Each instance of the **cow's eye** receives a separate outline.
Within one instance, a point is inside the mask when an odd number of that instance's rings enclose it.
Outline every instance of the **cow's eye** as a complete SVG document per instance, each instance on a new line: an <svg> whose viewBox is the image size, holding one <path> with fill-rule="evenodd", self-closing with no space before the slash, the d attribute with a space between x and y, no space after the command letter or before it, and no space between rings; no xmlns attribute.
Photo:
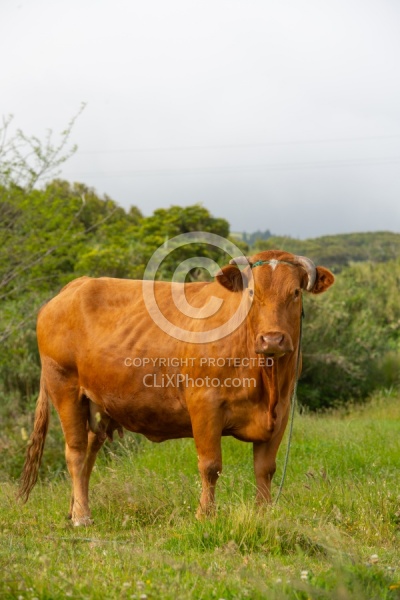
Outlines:
<svg viewBox="0 0 400 600"><path fill-rule="evenodd" d="M295 300L299 298L300 294L300 289L296 289L294 292L294 298Z"/></svg>
<svg viewBox="0 0 400 600"><path fill-rule="evenodd" d="M249 289L249 296L252 297L254 296L254 291L253 289Z"/></svg>

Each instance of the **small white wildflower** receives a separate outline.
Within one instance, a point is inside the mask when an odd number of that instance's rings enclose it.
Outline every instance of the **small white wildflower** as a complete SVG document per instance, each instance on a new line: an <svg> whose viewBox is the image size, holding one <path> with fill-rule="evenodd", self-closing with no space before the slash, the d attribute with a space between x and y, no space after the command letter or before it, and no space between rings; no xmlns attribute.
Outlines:
<svg viewBox="0 0 400 600"><path fill-rule="evenodd" d="M372 556L371 554L369 561L371 564L375 564L378 563L379 559L378 555L377 554L373 554Z"/></svg>
<svg viewBox="0 0 400 600"><path fill-rule="evenodd" d="M300 576L302 580L307 580L308 578L308 574L309 574L308 570L302 570Z"/></svg>

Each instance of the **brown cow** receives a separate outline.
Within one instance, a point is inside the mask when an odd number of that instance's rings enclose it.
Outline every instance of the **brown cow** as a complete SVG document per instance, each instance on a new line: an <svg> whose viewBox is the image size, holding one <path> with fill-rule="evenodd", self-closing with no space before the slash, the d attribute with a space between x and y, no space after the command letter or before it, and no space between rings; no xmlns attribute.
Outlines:
<svg viewBox="0 0 400 600"><path fill-rule="evenodd" d="M73 281L41 309L36 327L42 366L40 392L36 408L34 430L28 447L19 496L26 500L37 479L49 418L49 397L58 413L66 440L66 459L73 487L69 516L76 526L92 523L88 500L89 478L98 452L107 437L111 438L116 429L122 436L122 428L141 433L156 443L172 438L193 437L196 445L202 488L198 517L213 510L215 486L222 469L221 436L228 435L253 443L258 502L270 501L270 487L275 468L276 455L288 420L291 396L294 386L302 307L302 290L318 295L332 285L334 277L328 269L314 266L310 259L275 250L260 253L248 258L234 259L217 274L215 281L184 284L186 299L190 306L199 308L197 318L183 314L175 305L173 292L183 285L155 281L155 296L159 309L172 325L170 331L164 331L151 317L144 301L142 281L84 277ZM234 327L207 341L198 343L197 334L218 328L231 319ZM204 308L212 297L219 299L220 307L213 315L205 316ZM186 342L170 336L180 328L190 333ZM236 264L246 264L242 271Z"/></svg>

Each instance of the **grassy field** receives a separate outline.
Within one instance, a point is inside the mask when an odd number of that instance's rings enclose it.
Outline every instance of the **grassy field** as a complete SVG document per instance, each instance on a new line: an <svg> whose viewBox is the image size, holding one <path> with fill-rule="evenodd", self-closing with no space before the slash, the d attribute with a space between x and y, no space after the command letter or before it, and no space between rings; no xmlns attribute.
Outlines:
<svg viewBox="0 0 400 600"><path fill-rule="evenodd" d="M296 415L291 454L285 487L278 504L262 510L255 509L251 445L224 439L224 470L218 485L218 510L215 517L199 523L194 516L200 489L193 440L184 440L155 445L138 436L127 435L123 442L108 444L99 458L92 477L91 503L95 524L89 528L73 528L66 519L69 495L69 481L65 475L59 426L54 417L43 461L43 479L34 490L28 503L23 506L15 501L16 485L14 479L22 464L26 433L30 428L29 417L4 416L0 439L1 463L0 522L0 597L10 598L155 599L297 599L378 600L400 599L400 405L398 394L381 393L364 407L322 416ZM285 441L280 451L274 491L279 483L285 448Z"/></svg>

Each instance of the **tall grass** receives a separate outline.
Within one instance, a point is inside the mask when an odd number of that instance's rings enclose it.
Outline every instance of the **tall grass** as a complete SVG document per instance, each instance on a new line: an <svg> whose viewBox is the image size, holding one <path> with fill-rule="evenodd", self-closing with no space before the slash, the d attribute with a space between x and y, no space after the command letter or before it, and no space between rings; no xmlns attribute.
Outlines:
<svg viewBox="0 0 400 600"><path fill-rule="evenodd" d="M3 449L3 463L0 472L3 483L0 494L0 591L6 598L170 598L175 600L192 598L241 599L318 599L359 600L400 598L400 403L397 394L379 394L365 407L323 415L297 415L286 483L278 504L262 509L255 508L251 445L228 438L223 440L224 471L218 484L218 509L215 517L199 522L194 516L199 494L196 454L192 439L155 445L138 436L127 435L124 441L107 445L98 460L91 480L91 503L95 524L89 528L73 528L65 518L68 506L69 481L62 469L62 443L54 420L49 447L45 449L42 480L35 489L28 503L22 506L15 501L16 484L8 473L15 470L18 444L21 453L26 442L21 439L20 423L10 430L10 447ZM279 466L274 487L280 481L285 441L278 457Z"/></svg>

